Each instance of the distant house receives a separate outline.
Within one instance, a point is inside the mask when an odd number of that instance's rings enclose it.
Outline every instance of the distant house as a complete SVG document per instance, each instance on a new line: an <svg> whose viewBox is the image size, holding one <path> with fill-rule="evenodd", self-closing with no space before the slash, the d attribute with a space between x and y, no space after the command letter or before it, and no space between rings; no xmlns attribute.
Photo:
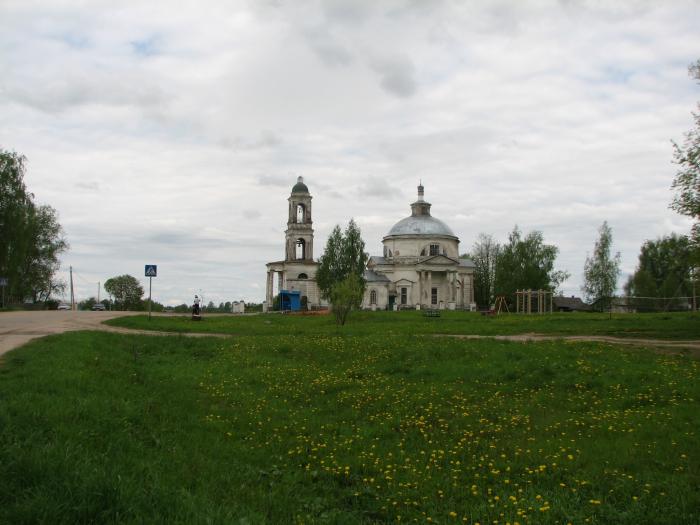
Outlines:
<svg viewBox="0 0 700 525"><path fill-rule="evenodd" d="M562 312L591 311L591 306L583 302L581 298L573 296L570 297L556 296L553 299L553 308L555 311Z"/></svg>

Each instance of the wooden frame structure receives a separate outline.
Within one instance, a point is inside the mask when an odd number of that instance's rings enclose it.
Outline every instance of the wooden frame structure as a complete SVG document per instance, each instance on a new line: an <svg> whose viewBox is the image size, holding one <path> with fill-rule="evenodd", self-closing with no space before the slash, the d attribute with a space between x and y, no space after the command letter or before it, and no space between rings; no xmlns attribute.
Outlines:
<svg viewBox="0 0 700 525"><path fill-rule="evenodd" d="M516 312L526 314L538 314L553 313L553 292L541 289L537 290L527 289L529 290L516 290ZM533 310L533 301L535 304L535 308Z"/></svg>

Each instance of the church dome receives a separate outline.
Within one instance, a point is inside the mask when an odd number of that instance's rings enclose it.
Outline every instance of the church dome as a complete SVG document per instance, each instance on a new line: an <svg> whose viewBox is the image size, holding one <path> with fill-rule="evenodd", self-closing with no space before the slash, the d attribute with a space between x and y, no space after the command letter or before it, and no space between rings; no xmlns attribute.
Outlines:
<svg viewBox="0 0 700 525"><path fill-rule="evenodd" d="M410 216L403 219L398 222L392 227L387 236L410 235L443 236L456 237L450 228L442 221L429 215L421 215L417 216Z"/></svg>
<svg viewBox="0 0 700 525"><path fill-rule="evenodd" d="M297 182L293 187L292 189L292 193L309 193L308 187L307 187L303 181L303 177L299 176Z"/></svg>
<svg viewBox="0 0 700 525"><path fill-rule="evenodd" d="M430 236L451 237L457 239L456 235L452 231L445 223L438 219L431 216L430 212L431 204L424 200L424 188L422 182L418 187L418 197L417 201L411 204L412 215L401 220L394 225L389 232L386 237L399 236Z"/></svg>

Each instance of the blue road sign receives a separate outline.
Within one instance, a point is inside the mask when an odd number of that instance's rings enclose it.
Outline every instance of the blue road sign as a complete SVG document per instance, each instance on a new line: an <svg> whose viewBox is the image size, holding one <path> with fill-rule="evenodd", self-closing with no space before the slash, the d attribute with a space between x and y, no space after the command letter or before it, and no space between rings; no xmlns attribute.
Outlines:
<svg viewBox="0 0 700 525"><path fill-rule="evenodd" d="M0 277L0 286L3 287L8 285L8 279L4 277Z"/></svg>
<svg viewBox="0 0 700 525"><path fill-rule="evenodd" d="M156 277L157 275L157 265L145 265L145 276L148 277Z"/></svg>

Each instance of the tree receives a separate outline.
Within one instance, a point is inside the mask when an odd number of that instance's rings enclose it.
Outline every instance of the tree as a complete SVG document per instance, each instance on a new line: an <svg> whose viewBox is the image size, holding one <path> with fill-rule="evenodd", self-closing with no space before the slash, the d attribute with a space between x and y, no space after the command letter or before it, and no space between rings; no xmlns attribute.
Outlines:
<svg viewBox="0 0 700 525"><path fill-rule="evenodd" d="M344 325L350 312L360 306L363 298L365 285L363 279L352 272L345 279L333 286L330 296L332 307L332 311L335 317L337 324Z"/></svg>
<svg viewBox="0 0 700 525"><path fill-rule="evenodd" d="M583 290L588 301L598 303L602 309L605 302L610 303L615 291L620 270L620 252L611 257L612 231L606 220L599 229L599 238L595 243L593 255L586 258L584 269L584 281Z"/></svg>
<svg viewBox="0 0 700 525"><path fill-rule="evenodd" d="M681 214L692 218L695 222L692 229L691 235L695 249L695 264L699 263L700 245L700 112L692 114L694 121L694 128L685 134L685 139L682 145L673 142L673 149L674 163L678 165L678 169L671 188L676 192L670 207ZM700 82L700 60L689 66L689 75ZM697 108L700 110L700 103Z"/></svg>
<svg viewBox="0 0 700 525"><path fill-rule="evenodd" d="M104 289L113 296L118 309L127 310L135 310L140 309L141 303L141 298L144 294L144 290L138 280L130 275L126 274L108 279L104 284Z"/></svg>
<svg viewBox="0 0 700 525"><path fill-rule="evenodd" d="M499 255L500 245L495 241L491 235L487 235L482 233L478 237L472 248L472 252L462 257L471 259L475 265L474 272L474 287L475 301L479 307L489 307L494 301L494 292L496 264Z"/></svg>
<svg viewBox="0 0 700 525"><path fill-rule="evenodd" d="M329 237L323 254L319 260L319 266L316 276L316 280L323 297L330 301L338 323L344 324L350 310L360 307L365 288L365 283L363 275L369 255L364 251L365 244L362 239L360 230L352 218L343 234L337 224Z"/></svg>
<svg viewBox="0 0 700 525"><path fill-rule="evenodd" d="M566 280L569 276L568 272L553 269L559 249L553 245L546 245L541 231L533 231L524 237L516 225L510 235L508 243L501 247L496 258L494 282L494 295L504 295L511 305L517 289L542 289L554 292L562 282Z"/></svg>
<svg viewBox="0 0 700 525"><path fill-rule="evenodd" d="M26 168L26 158L16 153L0 150L0 275L9 279L9 298L19 301L26 299L46 303L52 294L63 290L65 284L55 280L55 274L59 267L59 255L68 248L55 209L47 205L37 206L33 200L34 196L28 192L24 183L24 176Z"/></svg>
<svg viewBox="0 0 700 525"><path fill-rule="evenodd" d="M648 240L641 246L637 267L634 274L629 278L625 288L626 294L641 297L661 297L690 296L692 292L692 284L691 277L693 265L692 246L690 239L686 236L673 234L654 240ZM641 300L642 308L651 308L652 300ZM660 309L667 306L659 304Z"/></svg>

